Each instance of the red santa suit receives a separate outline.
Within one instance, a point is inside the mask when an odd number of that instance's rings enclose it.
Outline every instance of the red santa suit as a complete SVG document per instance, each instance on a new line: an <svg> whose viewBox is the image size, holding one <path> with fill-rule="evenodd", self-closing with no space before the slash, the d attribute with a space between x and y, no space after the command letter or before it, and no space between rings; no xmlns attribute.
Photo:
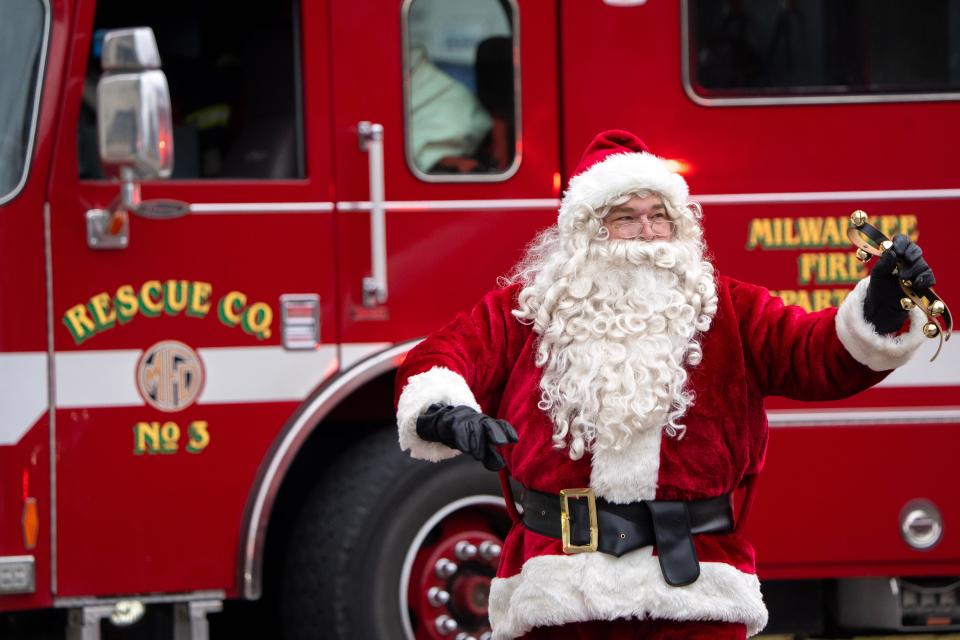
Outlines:
<svg viewBox="0 0 960 640"><path fill-rule="evenodd" d="M500 449L511 475L525 487L554 494L568 488L590 487L598 497L618 504L658 499L688 501L727 495L748 482L763 466L768 430L762 403L767 394L814 401L845 397L877 383L892 369L906 362L922 340L922 318L912 318L911 330L899 336L879 336L862 315L866 280L859 284L840 308L813 313L784 305L763 288L717 275L715 304L708 330L696 334L703 355L687 366L687 389L694 399L684 413L682 439L659 428L639 431L621 448L605 447L572 460L567 448L556 448L555 424L541 407L543 366L536 363L540 336L535 324L517 319L521 282L490 292L468 313L462 314L411 351L397 375L399 444L418 458L437 462L460 453L441 444L421 440L416 433L416 419L433 403L468 406L511 423L520 437L517 443ZM644 619L741 622L751 636L765 627L767 615L756 574L753 548L740 532L693 535L701 576L682 588L666 584L653 546L642 547L618 557L598 552L564 554L560 540L540 535L517 523L506 538L497 576L490 588L489 615L495 638L517 638L533 628L595 620ZM686 204L686 185L650 153L600 154L575 176L561 206L561 220L586 202L595 210L612 196L649 189Z"/></svg>

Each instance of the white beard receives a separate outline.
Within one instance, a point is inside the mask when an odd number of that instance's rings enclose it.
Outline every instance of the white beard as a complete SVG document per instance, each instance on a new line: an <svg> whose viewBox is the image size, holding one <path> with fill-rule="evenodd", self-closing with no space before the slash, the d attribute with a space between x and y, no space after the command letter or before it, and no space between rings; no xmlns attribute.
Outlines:
<svg viewBox="0 0 960 640"><path fill-rule="evenodd" d="M686 388L688 374L683 365L699 363L701 353L695 334L708 328L716 308L716 292L710 264L704 262L696 244L683 242L593 241L579 251L556 247L534 279L521 293L517 318L531 320L540 337L536 364L542 368L540 408L549 414L554 424L553 444L559 448L568 446L570 458L579 459L587 450L596 454L622 452L634 441L658 441L663 429L670 435L682 437L685 427L677 422L693 402L693 396Z"/></svg>

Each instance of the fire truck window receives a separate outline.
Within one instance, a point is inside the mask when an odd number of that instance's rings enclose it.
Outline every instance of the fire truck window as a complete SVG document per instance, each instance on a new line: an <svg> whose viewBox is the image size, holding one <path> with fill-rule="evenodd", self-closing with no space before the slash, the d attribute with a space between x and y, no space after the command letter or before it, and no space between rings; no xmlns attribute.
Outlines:
<svg viewBox="0 0 960 640"><path fill-rule="evenodd" d="M407 0L403 7L405 104L406 108L406 149L409 167L420 179L437 181L502 180L513 174L519 161L517 151L519 139L518 113L519 97L516 84L518 45L516 34L517 9L514 0Z"/></svg>
<svg viewBox="0 0 960 640"><path fill-rule="evenodd" d="M255 10L240 10L233 0L167 0L161 3L133 2L126 0L104 0L98 2L78 130L80 178L101 178L96 138L96 85L101 73L100 52L104 33L109 29L136 26L152 26L170 90L174 127L174 179L222 178L271 179L299 178L304 176L302 110L300 96L299 10L296 0L258 3Z"/></svg>
<svg viewBox="0 0 960 640"><path fill-rule="evenodd" d="M688 24L691 57L689 70L692 90L705 98L816 95L827 97L845 95L940 93L960 91L960 0L927 0L907 3L896 0L783 0L775 3L768 0L688 0Z"/></svg>
<svg viewBox="0 0 960 640"><path fill-rule="evenodd" d="M25 176L36 116L36 101L39 91L38 81L44 43L46 12L43 4L38 1L0 0L0 61L0 123L4 123L0 129L0 203L14 196Z"/></svg>

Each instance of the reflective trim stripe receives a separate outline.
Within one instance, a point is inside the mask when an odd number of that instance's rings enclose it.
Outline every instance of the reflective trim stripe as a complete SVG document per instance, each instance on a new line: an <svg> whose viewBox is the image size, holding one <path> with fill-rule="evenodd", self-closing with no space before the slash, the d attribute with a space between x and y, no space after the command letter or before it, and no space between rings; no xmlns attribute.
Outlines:
<svg viewBox="0 0 960 640"><path fill-rule="evenodd" d="M960 199L960 189L908 189L902 190L791 192L716 194L691 195L691 199L704 204L737 204L795 202L823 202L901 200ZM368 212L372 209L370 201L345 201L341 202L280 202L194 203L190 205L190 212L197 215L216 214L272 213L328 213L335 210L345 212ZM479 199L457 200L387 201L384 206L390 211L528 210L557 209L561 201L556 198L537 199Z"/></svg>
<svg viewBox="0 0 960 640"><path fill-rule="evenodd" d="M197 350L206 368L205 385L197 404L244 402L301 401L323 381L337 372L338 365L335 345L321 345L314 351L292 351L277 347L221 348L202 348Z"/></svg>
<svg viewBox="0 0 960 640"><path fill-rule="evenodd" d="M269 213L273 212L292 213L313 213L332 212L334 208L334 202L285 202L263 203L195 203L190 205L190 213L195 214L247 213Z"/></svg>
<svg viewBox="0 0 960 640"><path fill-rule="evenodd" d="M385 201L385 206L388 211L440 211L463 210L505 210L528 209L555 209L559 207L560 200L555 198L537 199L443 200L417 201ZM335 205L338 211L371 211L371 205L370 201L356 201L354 202L339 202Z"/></svg>
<svg viewBox="0 0 960 640"><path fill-rule="evenodd" d="M289 351L277 346L256 347L200 348L196 350L204 364L204 386L197 404L286 401L301 401L325 379L337 371L336 345L323 345L314 351ZM135 383L135 370L142 350L101 350L86 352L61 352L56 355L57 402L58 408L88 408L145 405Z"/></svg>
<svg viewBox="0 0 960 640"><path fill-rule="evenodd" d="M346 343L337 345L323 345L315 351L292 352L276 346L256 347L198 348L205 367L205 386L197 403L204 404L303 400L318 385L338 370L345 370L366 357L389 348L391 343ZM84 408L145 405L136 388L135 370L141 349L64 352L55 353L56 406L60 408ZM0 353L0 403L4 413L0 420L0 446L14 444L48 411L48 366L46 352ZM960 386L960 350L945 349L934 363L928 362L932 344L923 348L905 365L896 370L877 386L882 388ZM843 412L770 412L771 426L790 426L799 421L804 424L860 424L859 417ZM955 421L960 412L933 415L929 410L906 410L905 418L880 409L886 421L875 424L910 422ZM862 414L868 410L855 410L854 414Z"/></svg>
<svg viewBox="0 0 960 640"><path fill-rule="evenodd" d="M770 427L792 427L857 426L868 427L882 425L954 423L960 423L960 408L932 408L898 409L874 408L864 408L826 411L808 410L793 411L779 410L768 411L767 416Z"/></svg>
<svg viewBox="0 0 960 640"><path fill-rule="evenodd" d="M925 387L960 386L960 350L948 343L934 362L928 362L937 349L937 340L925 340L925 344L920 346L909 361L895 370L876 386L885 388L906 387Z"/></svg>
<svg viewBox="0 0 960 640"><path fill-rule="evenodd" d="M141 354L142 350L99 350L75 352L59 352L55 354L56 404L57 408L89 408L119 406L140 406L145 404L137 390L135 379L137 361Z"/></svg>
<svg viewBox="0 0 960 640"><path fill-rule="evenodd" d="M386 342L377 342L373 343L345 343L340 346L340 366L341 370L347 370L356 363L370 355L387 349L392 346L392 343Z"/></svg>
<svg viewBox="0 0 960 640"><path fill-rule="evenodd" d="M0 419L0 446L16 444L20 439L48 410L47 352L29 352L27 353L0 353L0 405L2 412Z"/></svg>
<svg viewBox="0 0 960 640"><path fill-rule="evenodd" d="M247 202L229 203L195 203L190 205L190 213L198 214L289 213L325 213L337 210L346 212L361 211L369 212L372 208L370 201L350 201L337 203L329 202L269 202L251 203ZM388 210L399 211L429 211L505 209L556 209L559 205L559 199L553 198L543 199L492 199L458 200L406 201L386 201L385 205Z"/></svg>
<svg viewBox="0 0 960 640"><path fill-rule="evenodd" d="M715 194L691 195L689 199L704 204L741 204L791 202L832 202L882 200L915 200L960 199L960 189L917 189L913 190L838 191L806 192Z"/></svg>

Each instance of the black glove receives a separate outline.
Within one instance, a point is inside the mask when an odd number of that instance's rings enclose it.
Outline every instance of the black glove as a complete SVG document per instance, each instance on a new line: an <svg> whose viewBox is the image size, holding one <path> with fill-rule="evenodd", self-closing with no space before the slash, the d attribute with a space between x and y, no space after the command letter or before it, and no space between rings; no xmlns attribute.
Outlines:
<svg viewBox="0 0 960 640"><path fill-rule="evenodd" d="M915 287L922 289L932 287L935 283L934 274L922 256L922 250L905 235L899 234L893 237L893 248L883 252L871 270L869 284L864 300L864 315L867 321L873 325L879 334L888 334L896 332L903 324L909 313L901 307L900 300L905 296L899 284L900 279L910 280ZM898 260L903 263L898 275L892 275Z"/></svg>
<svg viewBox="0 0 960 640"><path fill-rule="evenodd" d="M427 441L438 442L466 453L482 463L488 470L497 471L506 464L496 449L497 446L518 442L518 437L513 427L504 420L495 419L466 406L452 406L440 404L434 404L416 420L416 431L419 437Z"/></svg>

